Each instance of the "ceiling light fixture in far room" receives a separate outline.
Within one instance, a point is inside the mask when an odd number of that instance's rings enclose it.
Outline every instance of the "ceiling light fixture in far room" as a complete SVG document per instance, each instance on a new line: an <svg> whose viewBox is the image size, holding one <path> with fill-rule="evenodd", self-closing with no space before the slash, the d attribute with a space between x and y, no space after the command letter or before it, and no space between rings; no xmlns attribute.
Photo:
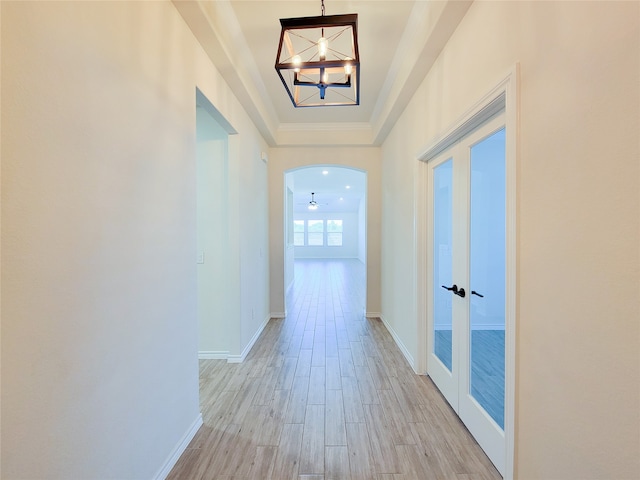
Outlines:
<svg viewBox="0 0 640 480"><path fill-rule="evenodd" d="M311 210L316 210L318 207L318 203L315 201L314 196L314 192L311 192L311 201L309 202L308 209Z"/></svg>
<svg viewBox="0 0 640 480"><path fill-rule="evenodd" d="M324 0L321 0L321 16L280 19L281 31L276 59L275 68L294 106L299 107L360 105L360 64L357 33L357 14L346 14L325 16Z"/></svg>

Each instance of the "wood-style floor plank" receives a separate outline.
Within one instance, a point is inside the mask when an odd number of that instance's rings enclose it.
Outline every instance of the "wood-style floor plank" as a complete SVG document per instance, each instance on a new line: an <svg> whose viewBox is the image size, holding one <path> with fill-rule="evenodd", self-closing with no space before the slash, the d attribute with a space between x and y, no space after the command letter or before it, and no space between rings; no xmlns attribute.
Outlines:
<svg viewBox="0 0 640 480"><path fill-rule="evenodd" d="M295 376L304 376L308 377L310 375L312 358L312 349L301 349L298 356L297 365L295 373Z"/></svg>
<svg viewBox="0 0 640 480"><path fill-rule="evenodd" d="M343 401L346 423L360 423L365 422L363 403L361 398L357 380L355 377L350 377L342 376L342 383Z"/></svg>
<svg viewBox="0 0 640 480"><path fill-rule="evenodd" d="M351 480L348 449L346 446L327 446L325 450L325 459L326 465L325 480Z"/></svg>
<svg viewBox="0 0 640 480"><path fill-rule="evenodd" d="M256 455L251 464L251 469L248 476L250 478L270 478L278 448L274 446L258 446L256 449Z"/></svg>
<svg viewBox="0 0 640 480"><path fill-rule="evenodd" d="M323 405L325 402L325 378L326 374L324 366L312 366L310 370L310 378L309 391L307 403L310 404L318 404Z"/></svg>
<svg viewBox="0 0 640 480"><path fill-rule="evenodd" d="M285 423L297 423L301 424L304 423L309 387L309 376L305 377L295 377L293 382L288 407L285 416Z"/></svg>
<svg viewBox="0 0 640 480"><path fill-rule="evenodd" d="M296 367L297 363L297 358L293 357L286 357L280 370L275 386L275 390L290 390L292 386L295 374Z"/></svg>
<svg viewBox="0 0 640 480"><path fill-rule="evenodd" d="M305 419L299 470L299 474L324 474L325 433L325 405L308 404Z"/></svg>
<svg viewBox="0 0 640 480"><path fill-rule="evenodd" d="M303 433L303 424L285 424L283 429L279 446L276 453L276 458L272 470L270 478L273 480L283 480L294 479L298 477L298 470Z"/></svg>
<svg viewBox="0 0 640 480"><path fill-rule="evenodd" d="M344 409L343 403L342 390L326 390L325 417L325 445L330 446L346 446L346 433Z"/></svg>
<svg viewBox="0 0 640 480"><path fill-rule="evenodd" d="M341 372L338 357L327 357L326 362L326 373L325 386L327 390L337 390L341 389Z"/></svg>
<svg viewBox="0 0 640 480"><path fill-rule="evenodd" d="M415 376L382 321L364 318L364 267L356 260L296 261L294 284L287 299L287 318L270 320L243 364L230 364L222 360L200 360L200 400L204 423L169 475L168 480L337 480L500 479L498 473L428 377Z"/></svg>
<svg viewBox="0 0 640 480"><path fill-rule="evenodd" d="M375 468L378 473L389 473L393 474L402 472L400 464L393 440L389 433L389 428L381 405L365 405L364 409L369 435Z"/></svg>
<svg viewBox="0 0 640 480"><path fill-rule="evenodd" d="M415 440L411 431L410 426L403 413L395 394L392 390L379 390L378 394L387 419L388 433L391 437L395 445L401 445L414 444Z"/></svg>
<svg viewBox="0 0 640 480"><path fill-rule="evenodd" d="M365 423L347 423L347 443L349 458L351 478L354 480L367 480L375 477L375 469L370 444L367 428Z"/></svg>

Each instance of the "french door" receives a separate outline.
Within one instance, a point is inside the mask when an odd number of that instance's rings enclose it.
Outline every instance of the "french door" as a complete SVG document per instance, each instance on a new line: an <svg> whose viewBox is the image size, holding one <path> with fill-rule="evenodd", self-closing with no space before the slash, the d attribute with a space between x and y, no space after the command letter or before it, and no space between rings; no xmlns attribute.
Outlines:
<svg viewBox="0 0 640 480"><path fill-rule="evenodd" d="M428 162L428 190L430 196L428 262L431 266L427 309L429 332L427 370L432 379L499 471L504 475L506 454L504 426L505 416L505 329L506 307L506 177L505 120L503 114L491 119Z"/></svg>

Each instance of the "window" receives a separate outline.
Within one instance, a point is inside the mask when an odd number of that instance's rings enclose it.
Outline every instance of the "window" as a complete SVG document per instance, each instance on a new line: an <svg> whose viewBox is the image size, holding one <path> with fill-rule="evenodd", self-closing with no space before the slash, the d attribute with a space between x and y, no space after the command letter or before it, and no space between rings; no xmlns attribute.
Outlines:
<svg viewBox="0 0 640 480"><path fill-rule="evenodd" d="M294 246L305 246L305 224L304 220L294 220L293 225L293 240Z"/></svg>
<svg viewBox="0 0 640 480"><path fill-rule="evenodd" d="M324 220L308 220L308 231L307 246L324 246Z"/></svg>
<svg viewBox="0 0 640 480"><path fill-rule="evenodd" d="M343 247L343 219L335 219L331 220L293 220L293 246L304 246L321 247L326 246L330 247L334 246Z"/></svg>
<svg viewBox="0 0 640 480"><path fill-rule="evenodd" d="M343 240L343 229L342 220L327 220L327 246L342 246Z"/></svg>

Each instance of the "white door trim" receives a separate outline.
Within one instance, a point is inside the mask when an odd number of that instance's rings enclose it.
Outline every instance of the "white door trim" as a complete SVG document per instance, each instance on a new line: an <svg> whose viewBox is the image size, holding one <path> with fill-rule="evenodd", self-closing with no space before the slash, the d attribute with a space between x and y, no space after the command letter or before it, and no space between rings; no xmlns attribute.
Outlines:
<svg viewBox="0 0 640 480"><path fill-rule="evenodd" d="M428 225L431 220L428 207L427 160L436 156L449 144L454 137L473 131L479 120L488 120L497 99L503 96L506 132L506 287L505 350L505 415L504 422L505 444L505 465L503 477L508 480L513 479L514 469L516 361L516 339L517 319L516 315L517 289L516 279L517 267L517 222L516 218L517 206L516 186L517 178L519 126L519 65L515 64L496 86L492 89L449 128L430 142L416 157L415 167L414 242L416 253L416 261L414 273L416 277L418 326L418 362L416 366L419 373L427 373L429 324L427 324L428 298L430 283L428 272L429 263L428 240ZM478 114L483 111L488 115L483 117Z"/></svg>

